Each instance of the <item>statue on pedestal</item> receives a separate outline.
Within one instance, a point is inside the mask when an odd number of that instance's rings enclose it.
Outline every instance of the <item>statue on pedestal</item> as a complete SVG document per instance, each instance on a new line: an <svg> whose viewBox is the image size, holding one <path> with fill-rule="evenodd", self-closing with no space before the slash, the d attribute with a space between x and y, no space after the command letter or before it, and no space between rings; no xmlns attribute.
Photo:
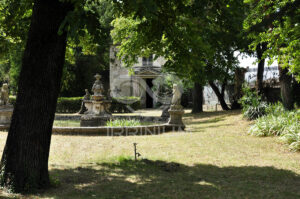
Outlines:
<svg viewBox="0 0 300 199"><path fill-rule="evenodd" d="M4 83L0 91L0 125L5 125L3 126L10 125L12 115L13 111L13 107L9 102L9 93L8 84Z"/></svg>
<svg viewBox="0 0 300 199"><path fill-rule="evenodd" d="M181 98L182 94L180 90L179 89L177 84L173 84L173 95L171 103L171 106L175 106L173 107L177 106L175 107L181 106Z"/></svg>
<svg viewBox="0 0 300 199"><path fill-rule="evenodd" d="M97 74L94 76L96 79L92 87L92 90L93 94L91 98L89 94L87 88L86 90L86 94L83 101L85 107L86 107L87 111L85 111L81 118L81 126L101 126L105 125L107 121L111 119L112 115L109 111L110 106L111 104L111 100L107 99L103 94L104 92L104 88L100 80L101 76L101 75Z"/></svg>
<svg viewBox="0 0 300 199"><path fill-rule="evenodd" d="M0 96L0 106L4 106L9 105L9 93L8 84L4 83L1 89Z"/></svg>
<svg viewBox="0 0 300 199"><path fill-rule="evenodd" d="M101 79L101 75L98 74L98 73L94 76L96 79L96 80L93 85L92 90L93 94L94 92L93 99L96 100L102 99L103 95L102 94L104 90L103 86L100 80Z"/></svg>
<svg viewBox="0 0 300 199"><path fill-rule="evenodd" d="M180 129L184 129L185 127L185 126L182 121L182 117L184 113L183 106L182 108L181 102L181 98L182 94L177 84L173 84L173 97L172 97L170 109L168 110L170 115L170 118L168 123L169 125L173 125L179 127Z"/></svg>

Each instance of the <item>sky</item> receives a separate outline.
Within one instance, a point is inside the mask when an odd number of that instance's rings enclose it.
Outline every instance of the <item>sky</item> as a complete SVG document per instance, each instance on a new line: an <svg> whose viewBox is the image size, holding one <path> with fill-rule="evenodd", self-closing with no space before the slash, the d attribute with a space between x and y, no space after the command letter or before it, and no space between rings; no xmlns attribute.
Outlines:
<svg viewBox="0 0 300 199"><path fill-rule="evenodd" d="M239 54L241 55L236 54L236 57L237 55L240 63L240 67L247 68L247 67L251 68L255 68L257 67L257 63L255 63L256 61L256 57L251 57L247 55L245 55ZM265 63L265 65L266 67L271 66L277 66L277 62L275 60L270 66L268 63L268 58Z"/></svg>

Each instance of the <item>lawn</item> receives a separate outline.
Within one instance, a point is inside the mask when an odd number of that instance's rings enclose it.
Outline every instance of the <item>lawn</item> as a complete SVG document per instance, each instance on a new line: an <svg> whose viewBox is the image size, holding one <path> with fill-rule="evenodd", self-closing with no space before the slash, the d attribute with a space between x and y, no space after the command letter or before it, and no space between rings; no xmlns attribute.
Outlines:
<svg viewBox="0 0 300 199"><path fill-rule="evenodd" d="M189 113L185 115L184 120L187 126L187 133L168 133L160 135L148 136L111 137L91 136L66 136L56 135L52 136L51 150L49 160L50 174L55 187L35 195L21 196L2 192L2 198L53 198L57 199L128 198L231 198L300 198L300 152L290 152L280 141L277 137L268 137L264 138L249 136L247 132L250 122L243 119L239 111L217 112L208 112L194 115ZM133 161L133 145L138 142L137 149L144 159ZM2 153L7 133L2 132L0 136L0 153Z"/></svg>

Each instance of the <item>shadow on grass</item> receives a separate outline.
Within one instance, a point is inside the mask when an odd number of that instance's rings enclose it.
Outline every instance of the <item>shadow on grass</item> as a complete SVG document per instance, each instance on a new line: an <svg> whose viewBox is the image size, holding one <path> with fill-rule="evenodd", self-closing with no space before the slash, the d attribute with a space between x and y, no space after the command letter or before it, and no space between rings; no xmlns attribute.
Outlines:
<svg viewBox="0 0 300 199"><path fill-rule="evenodd" d="M288 170L280 170L273 167L259 167L255 166L233 167L218 167L214 165L199 164L191 166L175 163L171 163L160 161L143 160L135 161L128 159L124 159L117 163L101 163L83 168L69 169L55 169L50 172L52 176L58 178L61 184L58 187L41 194L41 196L59 199L100 198L186 198L300 198L300 176Z"/></svg>
<svg viewBox="0 0 300 199"><path fill-rule="evenodd" d="M221 116L225 116L223 117L237 115L241 114L241 110L230 110L228 111L213 111L198 113L197 114L189 113L185 114L184 117L191 117L195 119L207 118Z"/></svg>
<svg viewBox="0 0 300 199"><path fill-rule="evenodd" d="M185 118L185 123L188 125L192 125L197 124L195 125L204 124L217 124L212 127L218 127L220 126L219 122L226 120L226 118L230 116L238 115L242 112L239 110L233 110L231 111L221 111L209 112L205 112L197 114L186 114L184 120ZM229 124L227 125L223 124L223 126L229 126ZM206 128L208 127L206 126L202 128ZM194 130L199 130L198 128ZM211 126L207 126L209 127L211 127ZM200 119L202 120L199 120Z"/></svg>

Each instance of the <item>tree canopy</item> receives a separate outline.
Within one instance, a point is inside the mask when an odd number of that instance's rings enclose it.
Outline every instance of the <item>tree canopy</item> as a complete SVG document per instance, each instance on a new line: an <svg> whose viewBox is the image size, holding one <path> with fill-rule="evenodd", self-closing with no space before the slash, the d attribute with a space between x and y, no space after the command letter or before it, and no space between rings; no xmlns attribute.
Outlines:
<svg viewBox="0 0 300 199"><path fill-rule="evenodd" d="M300 82L300 30L299 24L300 18L300 0L274 0L270 1L260 0L248 0L246 1L251 7L251 11L247 17L244 24L244 28L248 31L253 32L249 35L253 40L250 48L254 49L258 44L267 43L267 49L264 54L264 57L270 57L271 61L277 60L283 67L287 67L297 78Z"/></svg>
<svg viewBox="0 0 300 199"><path fill-rule="evenodd" d="M209 1L205 0L187 1L160 1L156 0L146 1L114 1L120 16L113 21L112 37L119 50L119 58L129 67L134 64L139 56L148 56L150 52L158 56L163 56L167 62L163 65L168 71L172 71L181 77L186 78L204 85L209 82L213 84L214 80L224 84L232 78L232 73L237 66L237 59L234 55L234 52L241 51L247 47L247 44L243 34L243 21L246 16L247 6L240 1L225 1L221 0Z"/></svg>

